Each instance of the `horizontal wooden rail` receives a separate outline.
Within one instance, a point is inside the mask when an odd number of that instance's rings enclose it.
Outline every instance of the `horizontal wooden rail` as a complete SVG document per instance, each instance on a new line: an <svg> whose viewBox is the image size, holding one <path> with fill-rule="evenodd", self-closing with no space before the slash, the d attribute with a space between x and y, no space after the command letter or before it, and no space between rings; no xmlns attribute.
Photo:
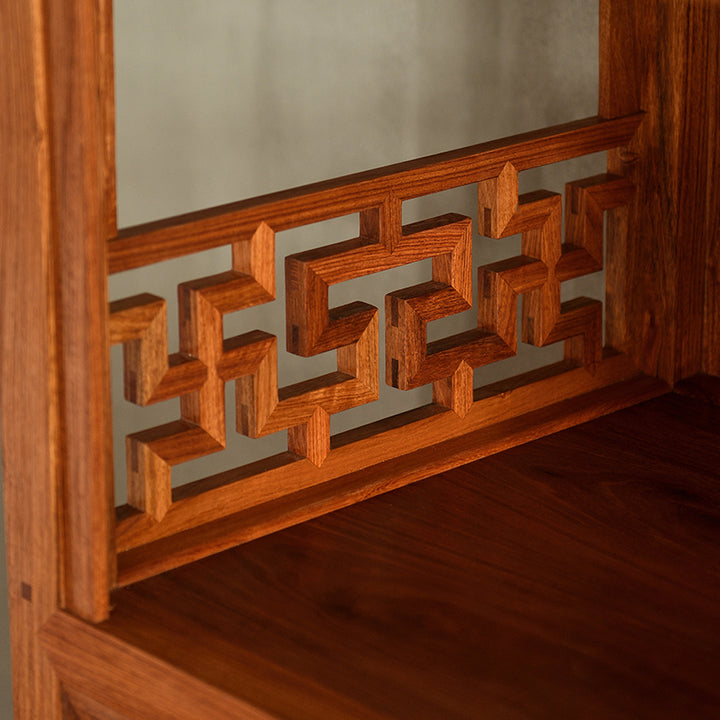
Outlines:
<svg viewBox="0 0 720 720"><path fill-rule="evenodd" d="M251 236L263 221L274 231L281 231L379 206L387 197L393 196L401 201L493 178L509 162L520 171L626 145L633 136L643 117L643 112L611 119L593 117L526 133L280 192L123 229L108 243L109 273L116 273L220 246Z"/></svg>
<svg viewBox="0 0 720 720"><path fill-rule="evenodd" d="M476 407L489 410L496 422L482 422L479 411L475 423L459 429L448 412L420 419L413 424L418 436L408 431L408 426L388 427L373 437L366 437L342 448L351 454L361 451L375 462L350 473L338 471L321 483L311 485L249 508L243 501L243 480L211 490L212 478L184 491L192 493L202 487L205 495L190 495L178 504L176 518L169 519L174 531L166 535L163 522L152 527L140 516L130 517L119 523L118 585L123 586L221 551L236 545L472 461L665 393L669 388L658 379L636 374L624 356L615 356L605 367L601 378L596 377L586 384L581 380L582 369L547 377L515 389L514 414L508 418L506 413L494 414L492 405L501 404L514 391L497 385L492 396L481 398ZM375 454L381 434L395 447L411 436L415 441L404 446L402 455ZM536 401L543 391L556 391L562 401L549 405ZM291 469L286 465L267 475L293 475L300 469L297 464ZM219 501L232 513L224 514L207 507ZM247 488L249 495L257 494L257 489ZM356 436L364 431L360 429L349 433ZM550 369L534 373L539 377Z"/></svg>
<svg viewBox="0 0 720 720"><path fill-rule="evenodd" d="M630 360L624 355L606 349L604 361L594 374L564 361L476 390L472 410L463 418L433 404L345 432L333 438L333 451L320 469L291 453L284 453L176 488L173 492L173 504L161 522L155 522L151 517L128 506L118 508L117 549L123 551L179 533L223 516L252 508L306 488L333 480L346 474L349 468L362 469L384 461L400 458L407 453L431 447L442 440L461 437L470 432L540 409L548 404L548 398L570 398L632 378L638 373Z"/></svg>
<svg viewBox="0 0 720 720"><path fill-rule="evenodd" d="M177 365L167 354L165 301L144 294L113 305L110 325L114 340L125 343L127 396L142 404L180 394L182 420L130 435L129 506L118 509L116 544L121 585L318 514L549 432L545 411L561 424L560 404L612 387L624 387L617 399L581 402L575 422L666 389L639 376L634 362L611 347L602 350L602 303L582 297L561 303L560 283L602 268L604 213L631 203L634 185L622 176L600 175L568 183L564 243L561 194L544 191L518 194L518 171L627 145L640 124L643 113L608 120L596 117L123 230L110 244L110 271L125 270L226 244L233 244L233 271L180 284L181 351L201 364L193 385L177 386ZM260 332L225 339L221 316L274 298L275 232L354 213L358 215L360 237L286 257L288 350L303 355L338 350L338 372L290 388L277 388L275 337ZM397 388L433 383L433 404L331 437L329 415L376 398L379 367L377 340L378 309L358 302L339 308L329 308L328 286L432 256L433 280L386 296L386 379ZM496 238L523 232L521 255L478 268L478 328L428 344L427 323L472 305L471 220L451 213L402 227L402 201L477 182L481 233ZM171 466L225 447L224 383L236 380L237 431L255 437L288 427L288 451L172 490ZM522 339L536 346L565 341L564 362L473 391L473 369L517 353L517 300L523 294Z"/></svg>

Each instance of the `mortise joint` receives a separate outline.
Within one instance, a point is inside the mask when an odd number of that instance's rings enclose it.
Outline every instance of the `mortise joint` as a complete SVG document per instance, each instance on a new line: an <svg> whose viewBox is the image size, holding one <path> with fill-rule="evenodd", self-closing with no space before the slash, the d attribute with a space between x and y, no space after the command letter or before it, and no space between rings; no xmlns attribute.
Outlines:
<svg viewBox="0 0 720 720"><path fill-rule="evenodd" d="M21 595L23 599L29 602L32 602L32 586L22 581L21 586Z"/></svg>

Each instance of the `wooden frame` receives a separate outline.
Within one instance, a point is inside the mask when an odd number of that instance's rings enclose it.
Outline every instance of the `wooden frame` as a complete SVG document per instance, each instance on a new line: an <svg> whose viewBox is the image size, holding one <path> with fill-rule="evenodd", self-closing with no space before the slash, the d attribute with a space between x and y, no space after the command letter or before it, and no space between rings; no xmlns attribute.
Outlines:
<svg viewBox="0 0 720 720"><path fill-rule="evenodd" d="M720 9L714 3L601 0L600 117L118 232L115 217L111 0L67 0L55 3L13 0L4 4L0 21L3 115L2 249L0 290L4 483L17 718L60 718L60 689L38 640L39 629L60 607L91 623L108 617L110 589L475 458L647 398L697 373L720 374L718 255L718 93ZM338 348L338 372L301 386L277 390L271 337L261 334L215 342L223 313L272 298L275 283L269 268L275 231L350 213L359 213L359 238L287 259L289 346L302 355ZM378 311L362 303L333 310L327 307L328 284L414 260L424 253L434 258L432 282L391 294L386 305L388 377L401 388L433 382L433 406L329 440L328 413L374 397L376 380ZM478 280L489 302L479 312L477 333L430 347L423 338L427 321L467 305L469 277L462 262L467 222L457 215L401 229L399 209L403 200L469 183L478 183L483 230L493 236L524 231L523 257L480 269ZM181 332L183 357L167 357L162 304L149 296L122 301L107 312L106 270L114 272L225 244L233 245L233 268L223 275L184 284L180 296L188 311ZM113 517L107 341L125 342L129 394L142 404L182 393L183 416L178 424L130 439L132 507ZM289 453L170 492L169 465L223 446L217 388L236 378L240 428L252 435L289 427ZM565 363L510 383L473 390L471 367L511 352L516 333L507 310L525 292L525 338L538 344L565 340ZM565 248L558 245L559 201L555 196L517 196L517 171L598 150L609 150L608 175L573 184ZM592 340L600 331L594 303L558 305L559 282L598 267L598 223L607 209L606 350ZM380 448L372 465L363 459L371 442Z"/></svg>

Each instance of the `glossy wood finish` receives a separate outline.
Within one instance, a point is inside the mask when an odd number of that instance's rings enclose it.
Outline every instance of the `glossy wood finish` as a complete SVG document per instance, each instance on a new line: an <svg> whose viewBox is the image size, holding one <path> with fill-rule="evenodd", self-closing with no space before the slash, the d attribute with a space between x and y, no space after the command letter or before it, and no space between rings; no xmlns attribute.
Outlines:
<svg viewBox="0 0 720 720"><path fill-rule="evenodd" d="M518 195L518 165L551 162L568 150L565 130L546 133L544 153L536 143L528 160L527 136L496 142L491 150L458 152L457 164L468 163L482 178L503 147L506 160L494 176L478 183L480 231L497 239L522 233L521 255L478 268L477 328L428 342L428 323L473 307L472 220L453 212L402 226L402 198L394 191L375 207L363 209L365 187L354 178L335 181L345 192L325 195L326 205L309 207L319 218L334 214L335 203L358 197L359 236L285 257L287 350L305 357L336 350L338 370L286 387L278 387L278 340L260 329L227 339L223 333L222 315L273 300L275 234L268 223L305 222L292 215L270 215L249 238L234 242L234 266L241 247L253 260L228 272L179 284L180 352L167 356L165 301L147 293L110 304L110 341L124 343L125 395L140 405L180 396L181 418L127 436L128 506L119 510L118 543L121 584L153 569L166 567L213 552L237 539L284 527L299 509L299 494L321 484L322 507L328 509L327 483L436 444L608 385L608 405L587 404L603 412L619 407L612 386L638 374L626 358L602 347L602 302L581 297L561 302L561 283L602 269L604 213L631 202L635 191L628 178L605 174L568 183L566 190L566 234L562 236L563 196L542 190ZM392 292L385 297L385 380L394 387L407 390L432 383L433 405L335 438L330 436L330 416L378 398L378 309L360 300L336 308L329 305L329 286L422 260L433 259L431 280ZM235 380L237 431L254 438L288 429L288 452L171 490L171 466L226 448L224 383ZM563 341L566 362L547 369L547 374L516 377L513 390L529 382L536 397L530 405L507 392L505 386L473 389L473 369L514 356L518 348L517 303L522 294L522 341L539 347ZM418 161L410 177L404 167L369 174L410 194L419 186L435 192L456 184L457 175L438 161ZM289 193L294 202L283 211L302 215L316 190L300 189ZM280 213L281 209L261 199L249 202L246 212ZM451 455L439 452L425 475L449 466ZM587 136L582 146L574 136L571 152L587 150L594 136ZM475 454L462 454L463 461L486 455L487 448L475 444ZM644 391L628 394L628 402L645 398ZM304 517L317 515L320 504L315 502Z"/></svg>
<svg viewBox="0 0 720 720"><path fill-rule="evenodd" d="M56 608L67 607L80 616L96 621L106 617L109 607L109 590L114 581L112 479L109 441L108 368L105 328L105 240L115 234L111 10L110 1L44 3L7 0L0 11L1 124L2 180L0 187L0 314L3 458L15 719L60 718L60 688L38 643L37 633Z"/></svg>
<svg viewBox="0 0 720 720"><path fill-rule="evenodd" d="M637 202L628 209L610 215L608 238L608 340L613 346L630 352L641 368L670 382L702 372L718 375L720 351L720 290L718 228L720 217L720 169L717 126L720 115L720 96L717 79L720 75L720 5L715 2L676 0L653 0L649 2L600 1L600 114L609 117L641 109L647 112L645 120L628 147L610 153L608 171L628 176L638 188ZM635 240L628 244L621 237L626 231Z"/></svg>
<svg viewBox="0 0 720 720"><path fill-rule="evenodd" d="M13 691L16 720L59 719L59 686L37 637L41 627L57 607L61 583L56 490L61 477L58 439L60 399L57 395L57 352L54 317L55 298L52 259L52 233L49 116L46 82L42 2L4 2L0 8L0 144L2 155L2 181L0 187L0 349L3 480L13 680Z"/></svg>
<svg viewBox="0 0 720 720"><path fill-rule="evenodd" d="M62 401L59 430L62 447L62 496L61 501L64 560L64 605L85 619L100 620L109 613L108 592L114 581L113 497L109 357L99 351L107 347L106 276L106 253L104 241L114 227L114 132L112 104L112 8L110 0L77 0L73 2L51 3L46 11L48 54L48 97L52 110L49 132L52 138L50 161L52 169L53 270L56 274L58 358L61 371L56 389Z"/></svg>
<svg viewBox="0 0 720 720"><path fill-rule="evenodd" d="M118 528L118 584L124 585L259 536L433 474L454 466L665 392L666 384L638 374L624 356L611 354L592 376L585 369L562 363L477 390L472 408L464 418L432 405L335 436L333 450L319 469L288 452L175 489L172 505L161 522L123 507ZM548 398L564 398L562 402L548 403Z"/></svg>
<svg viewBox="0 0 720 720"><path fill-rule="evenodd" d="M592 117L511 137L273 194L120 230L117 238L109 244L109 270L114 273L226 244L252 235L264 221L276 232L351 213L378 207L391 196L403 200L492 178L510 161L520 171L619 146L628 142L642 120L642 114L633 111L626 117L600 118Z"/></svg>
<svg viewBox="0 0 720 720"><path fill-rule="evenodd" d="M195 679L176 689L178 709L219 692L277 718L549 718L715 718L720 710L720 634L720 569L716 560L720 534L720 408L671 394L501 453L116 592L112 619L94 629L64 616L53 619L44 638L69 688L108 698L108 704L134 718L171 717L157 711L150 687L156 680L141 677L146 668L166 668L172 684L187 674ZM82 668L92 667L96 684L76 679L88 676ZM215 707L202 717L228 717ZM115 672L122 672L124 693L117 688ZM123 657L121 671L111 664Z"/></svg>
<svg viewBox="0 0 720 720"><path fill-rule="evenodd" d="M716 2L601 0L601 116L117 232L115 220L111 0L5 1L0 11L3 176L0 191L2 423L16 711L21 720L251 717L331 718L475 717L478 710L504 717L715 717L718 713L717 502L717 414L707 406L671 399L541 441L297 528L118 593L114 616L101 627L89 624L107 617L117 560L120 585L134 581L639 401L691 375L680 389L716 399L720 352L719 212L717 135L720 9ZM273 337L222 338L222 314L274 297L274 232L350 213L358 214L361 228L355 241L290 259L290 346L301 353L337 346L338 372L288 389L276 387ZM426 343L424 323L467 303L469 274L462 232L431 250L400 225L402 200L478 182L480 224L489 236L524 230L523 255L480 269L482 306L474 336ZM432 280L389 298L389 380L400 387L433 382L433 405L329 439L329 412L374 395L377 311L358 302L342 310L328 308L323 292L338 279L394 266L425 251L435 259ZM167 355L164 303L149 295L120 302L108 322L105 275L225 244L232 246L233 266L219 276L194 280L180 287L182 355ZM143 404L183 394L179 421L129 440L131 503L112 521L107 339L126 343L128 396ZM170 491L169 467L224 446L223 383L237 379L238 427L251 436L288 427L289 452ZM524 293L523 339L537 344L566 341L564 363L474 391L471 367L488 359L466 354L480 336L500 356L517 342L511 305ZM609 149L608 174L569 184L565 243L560 242L558 197L543 192L517 196L517 171ZM602 262L600 218L608 211L606 349L601 353L599 304L582 300L559 304L559 283L598 268ZM45 646L64 685L64 697L37 639L43 625Z"/></svg>

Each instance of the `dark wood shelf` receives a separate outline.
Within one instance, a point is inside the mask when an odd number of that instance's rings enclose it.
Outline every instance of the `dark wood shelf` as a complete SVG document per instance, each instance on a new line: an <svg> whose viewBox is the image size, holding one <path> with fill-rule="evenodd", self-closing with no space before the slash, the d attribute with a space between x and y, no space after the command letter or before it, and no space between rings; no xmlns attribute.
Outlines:
<svg viewBox="0 0 720 720"><path fill-rule="evenodd" d="M720 409L691 398L667 395L428 479L115 592L112 619L92 631L112 644L120 640L149 658L173 665L209 686L266 712L246 717L435 719L508 718L715 718L720 717Z"/></svg>

